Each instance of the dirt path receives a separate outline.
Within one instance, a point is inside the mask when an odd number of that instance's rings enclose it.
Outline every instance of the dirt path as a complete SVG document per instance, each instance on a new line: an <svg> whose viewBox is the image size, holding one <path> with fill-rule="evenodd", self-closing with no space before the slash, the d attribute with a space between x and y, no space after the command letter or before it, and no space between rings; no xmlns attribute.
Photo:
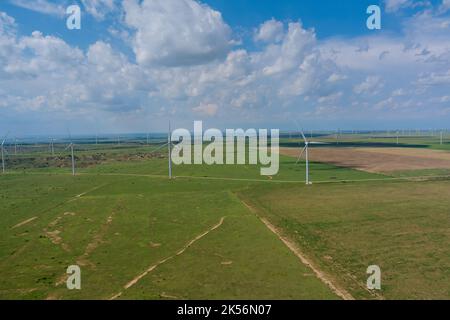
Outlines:
<svg viewBox="0 0 450 320"><path fill-rule="evenodd" d="M30 222L31 222L38 218L37 216L30 218L17 224L10 228L13 229L14 229L29 223Z"/></svg>
<svg viewBox="0 0 450 320"><path fill-rule="evenodd" d="M218 223L212 227L201 234L197 236L182 247L178 252L173 255L161 260L155 264L150 266L149 268L139 275L133 279L124 286L124 290L128 289L134 285L140 280L159 266L168 261L182 254L191 246L196 242L211 232L217 229L223 224L225 217L222 217ZM110 298L111 301L119 297L123 294L123 290Z"/></svg>
<svg viewBox="0 0 450 320"><path fill-rule="evenodd" d="M256 210L251 206L241 199L241 202L253 213L264 223L266 227L278 237L295 255L299 258L301 262L312 270L318 278L330 288L334 293L340 297L345 300L354 300L353 296L348 292L344 289L334 284L330 277L324 273L313 264L311 260L305 256L305 254L301 252L297 245L287 238L283 236L279 230L266 219L258 215Z"/></svg>
<svg viewBox="0 0 450 320"><path fill-rule="evenodd" d="M86 195L87 194L97 190L106 186L111 183L108 183L104 184L97 186L82 193L77 195L72 199L68 201L74 201Z"/></svg>

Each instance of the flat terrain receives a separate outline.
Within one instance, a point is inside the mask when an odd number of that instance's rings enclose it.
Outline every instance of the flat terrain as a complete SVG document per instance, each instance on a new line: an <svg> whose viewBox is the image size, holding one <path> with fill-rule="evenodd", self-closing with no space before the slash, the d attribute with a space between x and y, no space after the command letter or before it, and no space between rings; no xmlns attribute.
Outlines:
<svg viewBox="0 0 450 320"><path fill-rule="evenodd" d="M352 184L338 184L314 185L307 189L295 186L259 186L241 195L258 210L258 214L272 222L284 235L292 240L325 272L333 276L336 283L345 288L357 299L450 299L450 196L450 181L410 182L390 182L363 182ZM374 294L365 289L366 269L370 265L379 265L382 272L382 290Z"/></svg>
<svg viewBox="0 0 450 320"><path fill-rule="evenodd" d="M434 298L450 299L449 279L450 181L444 177L418 180L409 178L421 175L444 175L448 169L432 169L397 171L384 174L357 170L343 164L311 162L312 186L304 186L305 164L290 156L281 156L280 173L272 177L259 176L259 166L174 166L174 180L167 180L167 157L154 146L89 146L77 151L77 176L72 178L67 151L52 156L45 152L7 156L8 173L0 176L0 298L5 299L339 299L343 296L361 299ZM367 265L378 264L382 270L382 291L373 293L365 289ZM82 290L68 291L65 286L66 268L74 263L82 268ZM420 157L432 150L414 147L409 151L381 148L364 150L368 154L376 154L385 149L384 156ZM446 153L433 153L426 160L448 161ZM312 155L322 148L313 148Z"/></svg>
<svg viewBox="0 0 450 320"><path fill-rule="evenodd" d="M9 173L0 177L1 202L0 219L2 238L0 245L0 298L7 299L217 299L336 299L340 298L290 251L237 197L237 192L256 183L271 183L264 180L254 183L252 177L257 177L258 169L241 167L240 177L250 180L212 179L211 175L217 170L217 177L228 175L222 166L206 168L200 176L180 178L169 181L166 176L166 160L120 162L82 169L76 178L61 169ZM74 263L82 268L82 291L68 291L65 286L65 269ZM190 167L178 167L178 174L189 174ZM299 171L297 178L302 179Z"/></svg>
<svg viewBox="0 0 450 320"><path fill-rule="evenodd" d="M324 147L316 148L311 147L309 155L312 161L328 163L343 167L348 167L374 173L389 173L399 171L433 169L450 169L450 153L446 151L415 148L353 148L349 147L333 148ZM299 148L280 148L280 154L296 157L299 153Z"/></svg>

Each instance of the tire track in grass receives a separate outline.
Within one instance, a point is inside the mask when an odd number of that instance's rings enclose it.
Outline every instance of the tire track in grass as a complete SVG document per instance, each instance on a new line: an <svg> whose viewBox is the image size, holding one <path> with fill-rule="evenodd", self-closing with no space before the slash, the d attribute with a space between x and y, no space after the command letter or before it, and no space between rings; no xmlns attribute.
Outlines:
<svg viewBox="0 0 450 320"><path fill-rule="evenodd" d="M103 184L88 190L80 194L73 196L70 197L48 208L44 209L38 213L38 215L18 223L15 225L11 227L11 229L15 229L27 224L37 219L43 214L60 207L68 203L75 201L85 195L93 191L95 191L108 185L114 183L113 182L109 183Z"/></svg>
<svg viewBox="0 0 450 320"><path fill-rule="evenodd" d="M21 222L17 224L12 227L11 228L11 229L15 229L29 223L38 218L39 217L35 216L33 217L28 219Z"/></svg>
<svg viewBox="0 0 450 320"><path fill-rule="evenodd" d="M143 272L127 283L123 288L124 290L112 296L109 300L113 300L118 298L124 293L122 292L126 290L133 286L148 274L154 270L159 266L172 259L182 254L190 247L196 242L201 239L207 235L211 232L219 228L223 223L226 217L222 217L219 222L210 228L194 238L187 243L177 252L175 254L157 262L157 263L152 265Z"/></svg>
<svg viewBox="0 0 450 320"><path fill-rule="evenodd" d="M100 229L92 238L85 248L84 253L74 260L76 260L76 264L82 267L89 266L92 268L96 268L95 264L90 261L89 258L92 252L94 252L104 241L104 239L113 221L115 216L118 211L123 210L122 200L119 200L117 206L107 218L105 222L101 225ZM69 275L65 273L56 281L55 286L57 287L65 283Z"/></svg>
<svg viewBox="0 0 450 320"><path fill-rule="evenodd" d="M310 259L306 257L304 253L299 249L297 245L287 238L283 236L279 230L266 219L258 215L256 209L249 205L244 200L240 199L241 203L249 210L258 217L260 221L286 245L290 251L294 253L300 260L301 262L312 270L318 279L328 286L334 293L340 297L345 300L355 300L353 296L348 292L344 289L333 283L329 276L315 266Z"/></svg>

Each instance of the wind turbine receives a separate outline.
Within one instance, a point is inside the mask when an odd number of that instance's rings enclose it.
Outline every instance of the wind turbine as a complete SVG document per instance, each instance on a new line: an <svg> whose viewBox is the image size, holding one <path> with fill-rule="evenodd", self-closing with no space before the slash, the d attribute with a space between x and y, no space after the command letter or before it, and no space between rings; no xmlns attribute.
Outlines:
<svg viewBox="0 0 450 320"><path fill-rule="evenodd" d="M71 136L70 129L69 132L70 144L64 149L65 151L69 149L70 147L71 153L71 159L72 171L72 175L75 176L75 166L74 149L74 144Z"/></svg>
<svg viewBox="0 0 450 320"><path fill-rule="evenodd" d="M299 129L303 139L305 145L298 157L296 163L297 165L301 158L302 158L303 154L305 154L305 158L306 172L305 181L306 185L310 185L313 183L310 181L309 174L309 145L316 144L326 144L322 142L320 142L308 141L303 132L301 129Z"/></svg>
<svg viewBox="0 0 450 320"><path fill-rule="evenodd" d="M2 165L2 173L5 173L5 167L4 152L5 152L4 147L5 142L9 134L9 131L5 136L1 144L1 149Z"/></svg>
<svg viewBox="0 0 450 320"><path fill-rule="evenodd" d="M65 149L66 150L70 148L71 152L71 157L72 171L72 175L75 176L75 167L74 150L74 145L72 141Z"/></svg>
<svg viewBox="0 0 450 320"><path fill-rule="evenodd" d="M15 137L14 142L14 154L17 155L17 141L18 141L17 137Z"/></svg>
<svg viewBox="0 0 450 320"><path fill-rule="evenodd" d="M50 138L50 150L53 157L54 155L54 140L55 140L54 138Z"/></svg>

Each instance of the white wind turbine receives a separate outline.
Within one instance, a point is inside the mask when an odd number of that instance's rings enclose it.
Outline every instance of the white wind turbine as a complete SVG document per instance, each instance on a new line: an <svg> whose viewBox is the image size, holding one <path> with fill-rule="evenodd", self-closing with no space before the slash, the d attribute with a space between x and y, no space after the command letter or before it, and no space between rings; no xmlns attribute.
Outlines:
<svg viewBox="0 0 450 320"><path fill-rule="evenodd" d="M54 155L54 143L55 139L53 138L49 138L50 140L50 150L53 157Z"/></svg>
<svg viewBox="0 0 450 320"><path fill-rule="evenodd" d="M71 159L72 171L72 175L75 176L75 166L74 149L74 145L71 135L69 130L69 132L70 144L64 149L65 151L69 149L71 150Z"/></svg>
<svg viewBox="0 0 450 320"><path fill-rule="evenodd" d="M298 164L304 153L305 155L306 174L305 179L306 185L310 185L313 183L310 181L309 174L309 145L318 144L325 144L327 143L312 141L308 141L304 134L302 130L300 128L300 132L304 141L304 147L299 155L297 159L296 164Z"/></svg>
<svg viewBox="0 0 450 320"><path fill-rule="evenodd" d="M1 150L2 166L2 173L5 173L5 165L4 154L5 150L4 149L4 145L9 134L8 132L3 139L1 145Z"/></svg>
<svg viewBox="0 0 450 320"><path fill-rule="evenodd" d="M14 139L14 155L17 155L17 144L18 140L16 136Z"/></svg>

